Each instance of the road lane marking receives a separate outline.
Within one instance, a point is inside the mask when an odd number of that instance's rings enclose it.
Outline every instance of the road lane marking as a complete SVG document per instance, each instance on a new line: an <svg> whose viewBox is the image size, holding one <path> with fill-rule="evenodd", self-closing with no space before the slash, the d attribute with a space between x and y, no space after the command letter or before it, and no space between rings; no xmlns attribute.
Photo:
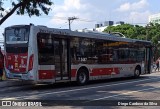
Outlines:
<svg viewBox="0 0 160 109"><path fill-rule="evenodd" d="M125 82L113 84L109 84L98 86L84 88L80 88L71 90L60 91L54 92L44 92L37 94L36 95L36 96L40 96L52 94L57 94L71 92L85 90L93 89L105 87L120 85L132 83L143 82L141 81L153 80L160 79L159 77L155 77L157 78L152 78L140 80L138 81L139 80L135 81ZM14 99L18 99L23 98L21 99L25 98L29 98L28 97L33 95L29 95L27 96L13 97L13 100ZM4 98L1 100L7 100L8 98ZM11 98L12 100L12 97L9 97L9 101Z"/></svg>
<svg viewBox="0 0 160 109"><path fill-rule="evenodd" d="M121 96L134 93L142 91L146 91L154 89L156 89L160 88L160 85L159 87L151 88L142 89L142 90L131 91L124 93L114 95L100 98L94 99L89 101L91 101L104 100L104 99L111 98L119 96Z"/></svg>

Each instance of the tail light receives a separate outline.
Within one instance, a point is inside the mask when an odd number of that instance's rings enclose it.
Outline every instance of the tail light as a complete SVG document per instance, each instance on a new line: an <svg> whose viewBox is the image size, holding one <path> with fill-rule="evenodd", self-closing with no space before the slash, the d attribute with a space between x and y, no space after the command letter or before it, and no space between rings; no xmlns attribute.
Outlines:
<svg viewBox="0 0 160 109"><path fill-rule="evenodd" d="M29 71L33 69L33 65L34 55L32 54L29 59L29 63L28 70Z"/></svg>

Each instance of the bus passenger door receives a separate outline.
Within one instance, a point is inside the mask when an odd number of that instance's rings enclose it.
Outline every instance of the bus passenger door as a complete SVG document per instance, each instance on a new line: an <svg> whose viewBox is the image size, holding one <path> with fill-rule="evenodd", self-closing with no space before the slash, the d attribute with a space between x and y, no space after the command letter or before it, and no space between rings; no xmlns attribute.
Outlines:
<svg viewBox="0 0 160 109"><path fill-rule="evenodd" d="M54 55L55 59L55 65L56 77L56 81L61 80L68 80L70 79L69 70L70 69L69 64L70 66L69 61L69 57L68 59L69 52L68 54L69 50L68 48L69 46L69 41L67 39L55 38L54 42L55 52L55 57Z"/></svg>
<svg viewBox="0 0 160 109"><path fill-rule="evenodd" d="M145 73L151 73L151 48L146 48L145 53Z"/></svg>

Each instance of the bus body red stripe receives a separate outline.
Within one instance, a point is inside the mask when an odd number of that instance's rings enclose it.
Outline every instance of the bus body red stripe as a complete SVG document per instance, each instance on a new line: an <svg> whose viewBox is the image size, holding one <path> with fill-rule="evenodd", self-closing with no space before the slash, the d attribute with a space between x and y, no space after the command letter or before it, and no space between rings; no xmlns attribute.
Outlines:
<svg viewBox="0 0 160 109"><path fill-rule="evenodd" d="M76 75L77 69L72 69L71 72L71 77L76 77Z"/></svg>
<svg viewBox="0 0 160 109"><path fill-rule="evenodd" d="M95 68L97 69L93 69L91 74L90 75L90 76L94 76L107 75L111 75L114 71L115 74L119 74L119 69L117 68Z"/></svg>
<svg viewBox="0 0 160 109"><path fill-rule="evenodd" d="M51 70L40 70L38 71L39 75L39 79L53 79L55 76L55 71Z"/></svg>

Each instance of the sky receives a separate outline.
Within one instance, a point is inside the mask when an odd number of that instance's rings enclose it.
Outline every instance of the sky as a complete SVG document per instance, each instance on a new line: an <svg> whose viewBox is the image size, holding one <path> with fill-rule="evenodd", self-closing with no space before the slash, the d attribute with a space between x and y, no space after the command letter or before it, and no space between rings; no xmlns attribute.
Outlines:
<svg viewBox="0 0 160 109"><path fill-rule="evenodd" d="M83 29L87 28L90 29L95 27L95 24L110 20L115 22L120 21L124 21L125 23L136 24L147 24L148 22L148 16L153 14L160 13L160 5L159 7L160 1L158 0L52 0L54 4L54 5L51 6L51 10L48 16L47 16L43 14L42 16L38 17L28 17L27 14L23 16L19 16L15 14L14 14L7 19L0 27L0 38L2 38L1 32L2 33L3 32L5 27L13 25L25 24L29 24L32 23L35 25L44 25L48 27L55 28L69 29L68 28L68 17L72 17L74 16L78 18L78 19L73 21L71 25L71 30ZM7 2L4 4L6 8L7 9L11 8L10 3L11 2Z"/></svg>

